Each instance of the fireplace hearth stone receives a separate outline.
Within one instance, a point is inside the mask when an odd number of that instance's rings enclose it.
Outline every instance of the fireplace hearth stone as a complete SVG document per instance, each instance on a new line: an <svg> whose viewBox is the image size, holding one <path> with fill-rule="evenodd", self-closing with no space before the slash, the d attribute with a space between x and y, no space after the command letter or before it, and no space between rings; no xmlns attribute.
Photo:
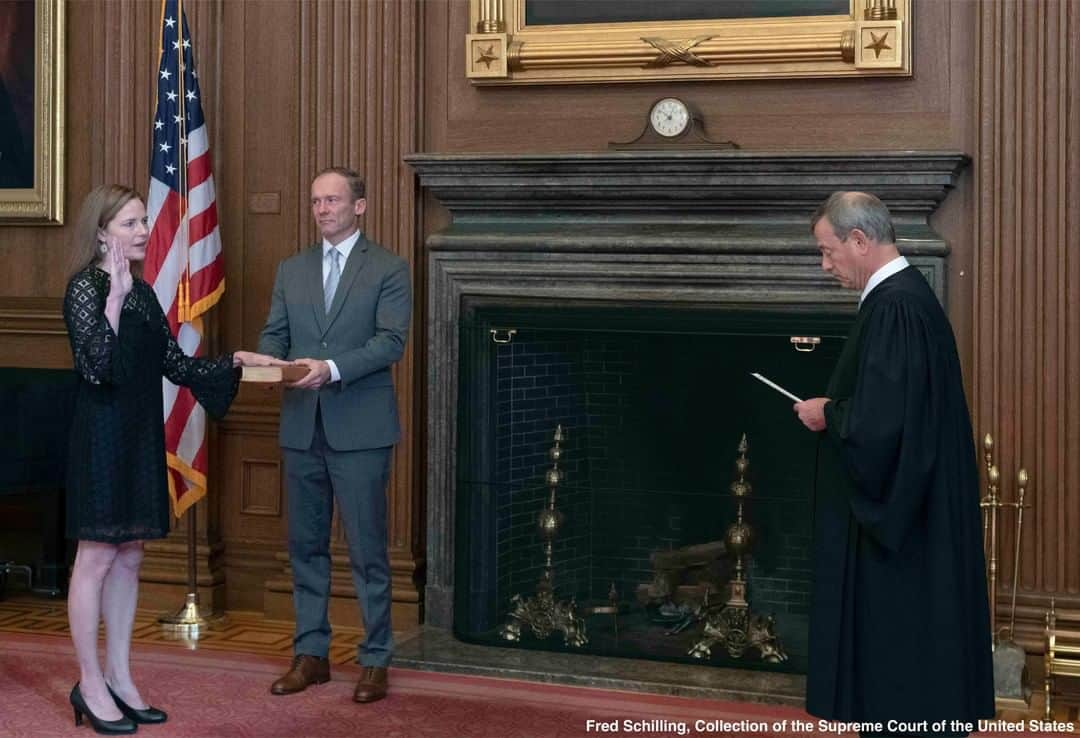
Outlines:
<svg viewBox="0 0 1080 738"><path fill-rule="evenodd" d="M431 626L425 626L395 645L394 666L438 672L481 676L699 698L787 705L801 707L804 703L806 679L804 675L717 667L706 665L668 663L620 657L608 657L534 650L522 650L470 644L458 640L447 630Z"/></svg>

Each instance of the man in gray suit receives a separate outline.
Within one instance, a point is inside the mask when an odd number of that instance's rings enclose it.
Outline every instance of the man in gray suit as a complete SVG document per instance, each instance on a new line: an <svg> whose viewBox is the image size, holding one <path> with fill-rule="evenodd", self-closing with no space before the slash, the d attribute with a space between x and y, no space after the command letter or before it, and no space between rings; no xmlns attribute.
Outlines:
<svg viewBox="0 0 1080 738"><path fill-rule="evenodd" d="M335 502L347 541L352 574L366 632L357 657L364 670L353 695L356 702L372 702L386 696L392 647L390 574L386 529L386 488L392 447L401 437L390 367L402 356L410 320L411 296L407 262L363 237L357 224L366 207L363 179L353 170L334 166L321 172L311 184L311 207L323 239L279 264L269 315L259 340L259 351L308 366L308 374L285 389L281 410L280 437L287 481L289 554L294 576L295 639L292 668L270 688L273 694L290 694L329 680L330 525Z"/></svg>

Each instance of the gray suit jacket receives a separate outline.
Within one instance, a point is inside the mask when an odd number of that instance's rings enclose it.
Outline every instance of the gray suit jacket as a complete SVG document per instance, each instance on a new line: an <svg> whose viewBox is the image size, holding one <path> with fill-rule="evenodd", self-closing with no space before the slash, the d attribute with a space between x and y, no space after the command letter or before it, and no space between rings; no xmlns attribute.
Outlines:
<svg viewBox="0 0 1080 738"><path fill-rule="evenodd" d="M318 391L286 389L283 395L279 438L282 447L305 450L311 447L317 407L321 407L324 434L331 448L342 451L392 446L401 436L390 366L402 356L411 316L411 293L407 262L361 235L346 263L329 314L324 309L321 244L314 245L281 262L277 271L269 315L259 340L258 351L289 360L299 358L333 359L340 372L342 381L324 385Z"/></svg>

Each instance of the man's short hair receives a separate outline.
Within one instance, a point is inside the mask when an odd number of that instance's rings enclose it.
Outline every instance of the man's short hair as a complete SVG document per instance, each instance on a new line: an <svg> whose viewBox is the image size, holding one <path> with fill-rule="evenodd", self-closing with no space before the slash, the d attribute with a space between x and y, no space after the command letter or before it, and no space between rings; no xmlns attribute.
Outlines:
<svg viewBox="0 0 1080 738"><path fill-rule="evenodd" d="M822 218L826 218L831 226L836 237L843 242L853 229L858 229L865 233L870 239L883 244L895 244L895 231L890 212L883 202L872 194L861 192L848 192L840 191L832 194L815 212L811 220L811 232Z"/></svg>
<svg viewBox="0 0 1080 738"><path fill-rule="evenodd" d="M352 193L354 201L364 199L366 190L364 181L361 175L353 169L341 166L330 166L320 171L315 178L328 174L337 174L345 178Z"/></svg>

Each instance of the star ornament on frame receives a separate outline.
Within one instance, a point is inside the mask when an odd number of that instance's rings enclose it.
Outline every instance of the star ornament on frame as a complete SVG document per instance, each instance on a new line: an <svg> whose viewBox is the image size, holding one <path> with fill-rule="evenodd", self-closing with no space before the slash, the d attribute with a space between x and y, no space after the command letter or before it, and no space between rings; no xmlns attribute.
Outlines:
<svg viewBox="0 0 1080 738"><path fill-rule="evenodd" d="M490 69L491 63L498 60L498 55L493 53L494 51L494 44L490 44L485 49L480 49L476 59L476 64L483 63Z"/></svg>
<svg viewBox="0 0 1080 738"><path fill-rule="evenodd" d="M885 31L879 36L872 31L869 31L872 41L872 42L864 47L865 50L873 50L875 54L875 58L880 58L881 52L885 50L893 50L886 42L890 31Z"/></svg>

